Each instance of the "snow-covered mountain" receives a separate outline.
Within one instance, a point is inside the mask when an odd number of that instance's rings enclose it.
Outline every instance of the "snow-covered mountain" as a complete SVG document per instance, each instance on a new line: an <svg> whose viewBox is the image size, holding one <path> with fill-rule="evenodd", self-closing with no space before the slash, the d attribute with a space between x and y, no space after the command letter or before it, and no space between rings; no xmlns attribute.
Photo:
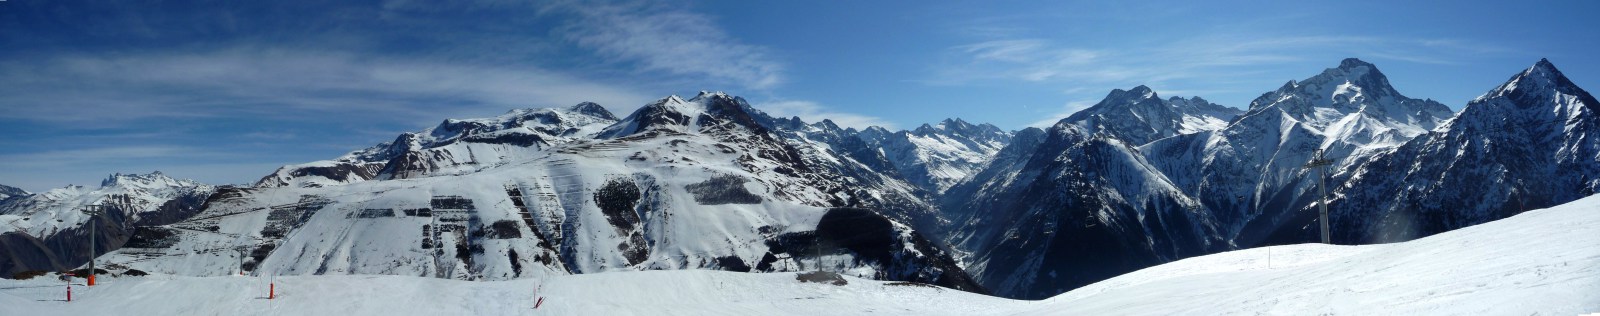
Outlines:
<svg viewBox="0 0 1600 316"><path fill-rule="evenodd" d="M913 184L935 194L942 193L958 181L971 175L1008 143L1012 134L989 124L972 124L959 119L947 119L934 125L924 124L912 130L893 132L874 126L861 131L857 136L865 141L865 145L878 150L891 162L898 172Z"/></svg>
<svg viewBox="0 0 1600 316"><path fill-rule="evenodd" d="M1149 87L1141 85L1128 90L1114 89L1099 103L1069 116L1066 120L1093 134L1102 133L1136 145L1142 145L1161 138L1221 129L1243 111L1215 104L1198 97L1185 98L1173 97L1163 100Z"/></svg>
<svg viewBox="0 0 1600 316"><path fill-rule="evenodd" d="M205 200L215 190L212 186L189 180L174 179L157 171L149 174L114 174L103 180L99 188L91 189L80 186L70 186L41 193L14 197L0 202L0 251L6 255L0 258L0 274L7 275L28 270L57 270L73 267L88 261L88 224L95 223L95 251L102 253L116 248L128 239L128 231L136 226L168 224L196 214ZM93 216L83 212L95 206L102 207L103 215Z"/></svg>
<svg viewBox="0 0 1600 316"><path fill-rule="evenodd" d="M1301 81L1293 81L1254 100L1249 111L1232 118L1229 109L1197 98L1164 100L1146 86L1111 91L1103 101L1056 124L1035 145L1016 140L984 169L947 192L942 211L959 225L950 235L952 244L968 253L969 269L990 289L1007 297L1042 298L1135 269L1192 256L1256 244L1314 198L1310 193L1316 182L1302 166L1321 148L1347 167L1356 158L1391 148L1436 126L1450 115L1450 110L1437 102L1407 98L1395 91L1375 65L1348 58L1338 66ZM1050 274L1059 268L1073 272Z"/></svg>
<svg viewBox="0 0 1600 316"><path fill-rule="evenodd" d="M1436 127L1452 115L1448 107L1433 101L1408 98L1397 92L1374 65L1352 58L1305 80L1293 81L1252 101L1250 109L1220 130L1183 135L1158 140L1140 147L1140 151L1183 192L1200 200L1217 218L1226 237L1243 246L1254 246L1262 237L1255 233L1273 230L1292 214L1288 212L1310 204L1315 198L1316 172L1302 167L1312 160L1318 149L1335 162L1331 170L1350 168L1353 161L1393 147Z"/></svg>
<svg viewBox="0 0 1600 316"><path fill-rule="evenodd" d="M957 223L952 242L971 252L968 267L987 288L1004 297L1032 299L1044 298L1129 271L1187 257L1228 249L1211 216L1198 201L1183 194L1141 156L1132 144L1118 138L1094 134L1066 119L1046 131L1029 130L1018 133L1019 137L996 158L989 168L950 190L944 207Z"/></svg>
<svg viewBox="0 0 1600 316"><path fill-rule="evenodd" d="M955 223L948 235L952 244L965 251L964 260L981 282L999 295L1016 298L1043 298L1139 268L1201 254L1230 249L1212 214L1197 200L1176 187L1135 147L1153 140L1220 128L1239 111L1194 98L1162 99L1146 86L1138 86L1131 90L1113 90L1102 102L1062 120L1048 130L1024 129L980 171L946 191L942 211Z"/></svg>
<svg viewBox="0 0 1600 316"><path fill-rule="evenodd" d="M4 185L0 185L0 201L16 196L23 196L31 194L23 189Z"/></svg>
<svg viewBox="0 0 1600 316"><path fill-rule="evenodd" d="M404 133L392 141L347 154L337 159L285 166L257 182L257 187L317 187L350 183L376 179L392 179L469 170L478 165L503 163L505 159L577 140L589 138L618 119L598 104L586 102L567 108L520 109L492 118L459 120L453 119L446 120L437 126L418 133ZM486 149L488 152L473 152L472 149Z"/></svg>
<svg viewBox="0 0 1600 316"><path fill-rule="evenodd" d="M694 269L777 272L823 269L866 278L915 281L1015 298L1043 298L1146 267L1225 250L1314 241L1318 172L1304 167L1321 150L1333 163L1328 178L1335 243L1397 242L1445 232L1591 196L1600 185L1600 104L1544 60L1476 99L1456 116L1440 103L1402 96L1372 64L1347 58L1339 66L1261 95L1244 113L1197 98L1162 98L1146 86L1111 91L1103 101L1048 128L1005 132L993 126L952 119L906 131L842 128L833 122L771 117L735 96L707 91L688 99L669 95L621 118L590 102L567 108L517 110L492 118L446 120L437 126L334 159L282 167L250 187L227 187L149 197L173 207L126 207L103 238L127 246L105 257L113 269L205 276L247 272L262 275L389 274L472 280L507 280L635 270ZM0 218L15 227L0 240L11 258L51 258L82 246L21 238L34 232L76 236L84 217L46 202L89 195L81 187L0 199ZM115 176L102 187L188 187L202 185L150 176ZM82 261L47 259L48 268Z"/></svg>
<svg viewBox="0 0 1600 316"><path fill-rule="evenodd" d="M1561 204L1594 194L1600 186L1600 104L1592 95L1575 85L1547 60L1542 60L1468 103L1461 113L1439 128L1396 148L1372 157L1334 180L1343 184L1334 189L1330 205L1335 243L1372 243L1404 241L1503 218L1528 210ZM1290 224L1283 233L1287 239L1303 233ZM1303 223L1308 219L1300 218L1292 223Z"/></svg>
<svg viewBox="0 0 1600 316"><path fill-rule="evenodd" d="M178 314L279 315L367 315L479 313L484 314L593 315L691 314L696 315L799 315L868 314L945 315L1310 315L1314 314L1579 315L1600 311L1600 211L1600 197L1592 197L1566 204L1408 242L1362 246L1300 245L1265 247L1190 258L1132 272L1041 301L1016 301L904 282L883 282L843 276L841 285L799 282L795 273L744 273L696 270L602 273L494 282L475 282L406 276L175 277L162 275L102 277L96 287L74 287L74 302L62 302L61 281L43 277L26 280L0 280L0 306L23 315ZM262 300L271 286L276 298Z"/></svg>
<svg viewBox="0 0 1600 316"><path fill-rule="evenodd" d="M244 270L257 275L388 274L474 280L504 280L621 270L710 269L741 271L796 271L822 268L875 279L917 281L982 292L935 239L927 239L907 224L919 214L932 214L932 207L918 198L916 187L883 175L810 139L785 137L770 127L770 120L736 96L706 92L688 100L670 95L617 120L592 103L566 109L519 110L496 118L446 121L437 127L329 161L283 168L252 188L223 188L209 199L203 212L178 223L140 228L127 246L105 257L109 267L181 275L225 275Z"/></svg>

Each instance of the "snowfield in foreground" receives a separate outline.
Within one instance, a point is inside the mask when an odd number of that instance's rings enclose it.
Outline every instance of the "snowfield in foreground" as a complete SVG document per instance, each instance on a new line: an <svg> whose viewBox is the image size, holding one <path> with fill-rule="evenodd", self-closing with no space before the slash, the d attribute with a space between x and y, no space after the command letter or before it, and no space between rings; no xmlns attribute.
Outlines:
<svg viewBox="0 0 1600 316"><path fill-rule="evenodd" d="M1363 246L1298 245L1244 250L1187 259L1130 273L1041 301L1015 301L946 289L849 278L846 286L796 282L794 273L756 274L700 270L603 273L552 277L546 280L476 282L397 276L302 276L277 278L278 299L266 300L266 282L259 277L111 277L95 288L75 287L75 302L64 302L61 282L44 277L24 281L0 280L0 315L433 315L480 314L633 315L917 314L964 315L1005 314L1041 315L1164 314L1521 314L1573 315L1600 312L1600 195L1571 203L1405 243ZM532 308L539 295L546 299L539 309Z"/></svg>

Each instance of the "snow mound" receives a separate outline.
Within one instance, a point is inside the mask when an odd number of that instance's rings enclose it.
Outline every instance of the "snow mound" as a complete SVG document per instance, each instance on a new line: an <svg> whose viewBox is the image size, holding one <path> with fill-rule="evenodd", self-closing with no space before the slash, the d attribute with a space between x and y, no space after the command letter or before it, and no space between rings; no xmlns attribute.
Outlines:
<svg viewBox="0 0 1600 316"><path fill-rule="evenodd" d="M1040 308L1023 314L1119 315L1170 314L1266 314L1433 315L1537 314L1570 315L1600 311L1600 196L1591 196L1574 202L1408 242L1365 246L1334 246L1311 244L1258 248L1185 259L1119 276L1045 300Z"/></svg>

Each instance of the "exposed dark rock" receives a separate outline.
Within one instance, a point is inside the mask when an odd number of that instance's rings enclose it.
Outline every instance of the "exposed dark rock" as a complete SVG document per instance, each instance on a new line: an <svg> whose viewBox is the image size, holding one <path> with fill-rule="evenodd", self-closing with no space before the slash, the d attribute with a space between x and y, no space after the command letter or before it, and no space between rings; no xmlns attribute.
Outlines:
<svg viewBox="0 0 1600 316"><path fill-rule="evenodd" d="M915 231L905 234L887 218L870 210L853 208L835 208L829 210L822 218L816 231L781 234L767 241L770 250L757 265L757 270L773 271L773 263L779 259L771 254L787 254L793 258L817 258L818 254L825 255L847 253L853 256L856 264L876 265L881 272L873 279L928 283L965 291L983 294L989 293L960 267L945 251ZM793 267L799 269L804 269L809 267Z"/></svg>
<svg viewBox="0 0 1600 316"><path fill-rule="evenodd" d="M801 282L808 283L817 283L834 285L839 286L847 285L848 283L843 277L836 273L823 271L811 271L798 273L796 279Z"/></svg>
<svg viewBox="0 0 1600 316"><path fill-rule="evenodd" d="M123 248L169 248L176 244L179 240L178 234L174 229L162 227L136 227L131 237L123 246Z"/></svg>
<svg viewBox="0 0 1600 316"><path fill-rule="evenodd" d="M594 193L594 201L600 208L610 224L620 232L632 231L641 219L634 209L642 196L637 185L628 179L622 178L616 178L609 181Z"/></svg>
<svg viewBox="0 0 1600 316"><path fill-rule="evenodd" d="M723 257L719 257L715 259L716 268L717 267L723 270L739 272L748 272L752 269L743 260L736 256L725 256Z"/></svg>
<svg viewBox="0 0 1600 316"><path fill-rule="evenodd" d="M690 184L685 187L694 197L697 203L704 205L743 204L758 204L762 202L762 198L750 192L742 185L748 181L742 177L731 175L720 175L699 183Z"/></svg>
<svg viewBox="0 0 1600 316"><path fill-rule="evenodd" d="M470 143L500 144L524 147L529 147L537 145L548 145L548 142L538 135L530 133L509 133L481 134L471 135L463 138L462 141Z"/></svg>
<svg viewBox="0 0 1600 316"><path fill-rule="evenodd" d="M518 225L516 220L500 220L491 224L487 229L486 238L491 239L514 239L521 238L521 227Z"/></svg>

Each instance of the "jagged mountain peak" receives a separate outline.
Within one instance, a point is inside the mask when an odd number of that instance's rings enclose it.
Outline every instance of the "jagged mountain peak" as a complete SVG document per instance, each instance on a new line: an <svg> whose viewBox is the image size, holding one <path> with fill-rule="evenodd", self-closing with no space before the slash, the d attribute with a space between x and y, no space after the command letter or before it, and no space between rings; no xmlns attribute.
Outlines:
<svg viewBox="0 0 1600 316"><path fill-rule="evenodd" d="M1145 85L1139 85L1128 90L1114 89L1101 101L1103 103L1109 100L1134 100L1159 99L1159 95L1152 89Z"/></svg>
<svg viewBox="0 0 1600 316"><path fill-rule="evenodd" d="M31 193L25 190L18 188L0 184L0 200L4 200L10 197L17 196L23 196L31 194Z"/></svg>
<svg viewBox="0 0 1600 316"><path fill-rule="evenodd" d="M984 124L973 124L965 121L959 118L947 118L937 123L933 124L924 123L910 132L923 136L935 134L967 134L975 132L986 132L991 129L998 131L998 128L986 123Z"/></svg>
<svg viewBox="0 0 1600 316"><path fill-rule="evenodd" d="M574 112L612 120L616 120L615 115L599 104L591 102L583 102L568 108L568 110Z"/></svg>
<svg viewBox="0 0 1600 316"><path fill-rule="evenodd" d="M1326 69L1320 74L1299 82L1300 86L1316 89L1317 95L1330 95L1322 90L1332 89L1331 94L1334 98L1341 96L1352 98L1360 96L1377 99L1388 98L1404 98L1392 86L1385 75L1374 65L1355 58L1347 58L1342 61L1338 67Z"/></svg>
<svg viewBox="0 0 1600 316"><path fill-rule="evenodd" d="M145 174L131 174L115 173L110 175L100 183L102 187L131 186L145 187L160 186L198 186L203 184L192 180L182 179L176 179L168 176L159 171L155 171Z"/></svg>
<svg viewBox="0 0 1600 316"><path fill-rule="evenodd" d="M830 119L824 119L820 121L811 125L816 126L825 130L834 131L840 131L844 130L838 125ZM796 115L795 120L800 120Z"/></svg>
<svg viewBox="0 0 1600 316"><path fill-rule="evenodd" d="M1189 98L1184 98L1176 96L1167 98L1168 103L1189 102L1201 104L1210 104L1211 102L1198 96L1193 96Z"/></svg>
<svg viewBox="0 0 1600 316"><path fill-rule="evenodd" d="M1547 90L1564 94L1592 98L1588 93L1579 88L1547 59L1541 58L1538 62L1514 76L1504 83L1472 101L1477 102L1496 97L1519 93L1532 92L1536 94L1540 91Z"/></svg>
<svg viewBox="0 0 1600 316"><path fill-rule="evenodd" d="M701 90L697 95L689 100L689 102L693 102L701 100L708 98L719 97L731 97L724 92L720 91L713 91Z"/></svg>
<svg viewBox="0 0 1600 316"><path fill-rule="evenodd" d="M1462 128L1466 132L1472 133L1483 130L1503 131L1532 129L1541 126L1552 126L1579 122L1600 112L1600 101L1565 77L1552 63L1544 58L1532 66L1514 75L1508 80L1469 102L1459 115L1451 121L1450 126ZM1491 135L1505 134L1496 132Z"/></svg>
<svg viewBox="0 0 1600 316"><path fill-rule="evenodd" d="M1346 69L1356 69L1362 67L1366 67L1372 68L1376 67L1372 64L1361 60L1357 58L1345 58L1340 62L1339 68Z"/></svg>
<svg viewBox="0 0 1600 316"><path fill-rule="evenodd" d="M600 133L601 138L613 138L638 134L643 132L661 130L679 133L697 132L703 128L714 128L727 121L754 131L764 131L768 128L760 123L762 119L770 119L749 105L745 99L720 92L703 91L694 97L688 100L672 95L646 105Z"/></svg>
<svg viewBox="0 0 1600 316"><path fill-rule="evenodd" d="M1186 99L1175 96L1165 100L1161 99L1158 93L1147 86L1141 85L1128 90L1114 89L1101 101L1086 109L1073 114L1059 123L1078 125L1090 133L1103 133L1136 144L1143 144L1161 138L1223 128L1227 122L1239 114L1238 110L1214 104L1197 97Z"/></svg>
<svg viewBox="0 0 1600 316"><path fill-rule="evenodd" d="M972 124L963 120L959 118L947 118L940 122L941 126L948 129L951 128L964 128L972 126Z"/></svg>
<svg viewBox="0 0 1600 316"><path fill-rule="evenodd" d="M1358 137L1363 140L1353 142L1363 146L1373 144L1389 146L1431 129L1454 114L1448 107L1435 101L1408 98L1396 91L1376 65L1352 58L1342 61L1338 67L1328 68L1316 75L1303 80L1290 81L1276 90L1265 93L1251 102L1249 112L1242 117L1272 118L1281 112L1283 116L1302 123L1318 132ZM1379 125L1372 128L1360 128L1357 123L1365 121ZM1255 113L1268 114L1260 117ZM1271 125L1282 125L1277 123L1265 123ZM1394 134L1387 136L1378 134Z"/></svg>
<svg viewBox="0 0 1600 316"><path fill-rule="evenodd" d="M1139 85L1127 91L1129 93L1140 96L1144 98L1154 98L1158 97L1155 91L1149 87L1145 85Z"/></svg>

